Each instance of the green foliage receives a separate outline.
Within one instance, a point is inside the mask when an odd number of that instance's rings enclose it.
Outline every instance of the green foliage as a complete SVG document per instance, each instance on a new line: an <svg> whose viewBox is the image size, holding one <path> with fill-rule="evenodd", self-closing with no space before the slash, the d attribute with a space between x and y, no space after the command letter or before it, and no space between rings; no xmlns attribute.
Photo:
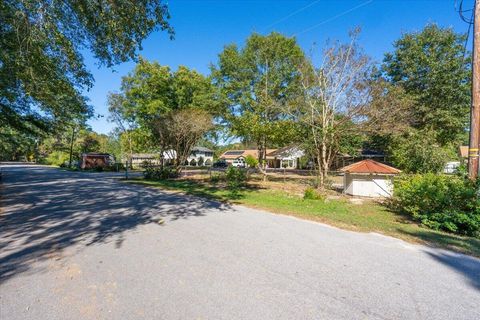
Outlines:
<svg viewBox="0 0 480 320"><path fill-rule="evenodd" d="M459 234L480 237L480 203L478 197L478 184L466 179L455 176L438 175L429 172L428 174L407 176L396 180L394 192L395 197L393 202L396 208L426 226L436 230L442 230Z"/></svg>
<svg viewBox="0 0 480 320"><path fill-rule="evenodd" d="M319 192L318 190L311 187L309 187L305 189L303 198L307 200L320 200L325 201L325 195Z"/></svg>
<svg viewBox="0 0 480 320"><path fill-rule="evenodd" d="M438 133L438 142L443 145L453 142L457 142L462 139L468 121L470 97L470 57L463 57L464 49L465 35L456 33L450 28L441 28L434 24L429 24L420 32L406 33L394 43L394 51L385 55L383 70L385 77L394 84L402 87L406 93L414 97L416 102L411 110L412 118L412 124L415 128L433 130Z"/></svg>
<svg viewBox="0 0 480 320"><path fill-rule="evenodd" d="M223 52L219 54L219 61L212 69L212 76L214 83L219 89L227 107L224 117L228 124L232 133L263 148L279 143L280 144L291 142L296 132L296 123L290 119L282 112L280 107L293 103L299 94L300 87L298 65L304 61L304 54L294 38L288 38L275 32L265 36L254 33L248 38L244 47L240 49L235 45L226 46Z"/></svg>
<svg viewBox="0 0 480 320"><path fill-rule="evenodd" d="M122 144L129 154L141 148L143 152L150 150L162 152L166 150L174 150L177 156L173 164L181 171L180 165L184 164L191 150L212 128L212 117L218 114L218 105L216 97L216 91L209 79L197 72L181 66L174 72L168 67L141 58L134 70L122 79L121 92L110 94L109 99L110 118L115 121L120 128Z"/></svg>
<svg viewBox="0 0 480 320"><path fill-rule="evenodd" d="M252 168L256 168L257 167L259 163L258 159L251 155L247 155L245 159L245 163L246 163L248 167Z"/></svg>
<svg viewBox="0 0 480 320"><path fill-rule="evenodd" d="M432 132L418 131L412 131L403 136L396 138L395 142L390 146L391 162L397 167L406 172L411 173L441 172L448 161L455 157L454 152L446 147L440 147L436 141L435 136Z"/></svg>
<svg viewBox="0 0 480 320"><path fill-rule="evenodd" d="M225 175L224 175L220 173L212 172L210 176L210 181L212 184L216 184L221 181L225 180Z"/></svg>
<svg viewBox="0 0 480 320"><path fill-rule="evenodd" d="M154 0L145 0L135 1L135 5L127 1L74 1L20 0L0 2L0 98L0 127L8 126L17 130L37 135L41 132L50 132L75 119L83 121L93 113L83 92L91 87L93 83L92 75L87 71L81 51L90 50L100 64L110 66L136 58L142 42L152 31L160 29L173 33L167 21L169 17L166 5L162 1Z"/></svg>
<svg viewBox="0 0 480 320"><path fill-rule="evenodd" d="M149 166L151 167L146 167L144 174L145 179L152 180L163 180L178 177L178 173L174 168L170 167L159 167Z"/></svg>
<svg viewBox="0 0 480 320"><path fill-rule="evenodd" d="M241 187L245 185L247 178L245 171L240 168L236 168L236 167L231 166L227 168L225 175L227 183L228 188L232 190L237 190Z"/></svg>
<svg viewBox="0 0 480 320"><path fill-rule="evenodd" d="M61 166L68 162L69 160L69 154L65 152L59 151L54 151L48 155L44 160L45 163L51 165Z"/></svg>

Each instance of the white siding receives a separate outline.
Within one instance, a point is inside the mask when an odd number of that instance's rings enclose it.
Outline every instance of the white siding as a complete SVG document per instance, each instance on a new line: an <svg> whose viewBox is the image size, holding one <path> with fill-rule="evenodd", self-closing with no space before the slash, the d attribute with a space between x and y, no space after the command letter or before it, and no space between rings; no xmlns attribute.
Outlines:
<svg viewBox="0 0 480 320"><path fill-rule="evenodd" d="M346 194L357 196L372 197L390 197L393 193L393 186L392 181L393 177L386 175L379 175L375 174L367 175L353 174L345 173L344 182L344 190Z"/></svg>

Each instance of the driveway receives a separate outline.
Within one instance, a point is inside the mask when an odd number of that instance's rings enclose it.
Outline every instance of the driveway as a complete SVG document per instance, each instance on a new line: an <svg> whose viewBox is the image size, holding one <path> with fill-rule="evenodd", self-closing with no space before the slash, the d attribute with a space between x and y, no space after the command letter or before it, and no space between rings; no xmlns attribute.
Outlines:
<svg viewBox="0 0 480 320"><path fill-rule="evenodd" d="M0 319L299 319L480 319L480 260L447 251L412 245L399 240L375 234L365 234L341 230L321 224L237 206L233 206L120 182L115 174L66 172L47 167L28 165L4 165L0 199Z"/></svg>

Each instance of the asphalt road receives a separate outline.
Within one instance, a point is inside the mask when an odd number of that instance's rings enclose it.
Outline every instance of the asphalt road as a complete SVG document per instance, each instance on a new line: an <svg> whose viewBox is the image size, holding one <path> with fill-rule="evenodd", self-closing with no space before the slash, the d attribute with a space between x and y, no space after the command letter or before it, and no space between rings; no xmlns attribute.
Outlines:
<svg viewBox="0 0 480 320"><path fill-rule="evenodd" d="M3 182L0 190L0 319L320 319L480 319L480 260L446 251L408 244L399 240L375 234L365 234L345 231L320 224L246 208L228 205L123 183L110 174L64 172L56 169L38 166L3 165ZM159 218L164 218L165 224L158 224Z"/></svg>

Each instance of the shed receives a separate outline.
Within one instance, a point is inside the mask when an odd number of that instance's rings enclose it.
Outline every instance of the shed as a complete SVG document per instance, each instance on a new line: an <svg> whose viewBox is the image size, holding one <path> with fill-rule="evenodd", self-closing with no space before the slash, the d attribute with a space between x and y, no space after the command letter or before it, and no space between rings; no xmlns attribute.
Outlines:
<svg viewBox="0 0 480 320"><path fill-rule="evenodd" d="M84 153L81 157L81 169L90 169L98 167L105 167L112 164L114 161L114 159L112 155L105 153Z"/></svg>
<svg viewBox="0 0 480 320"><path fill-rule="evenodd" d="M401 172L400 170L379 162L370 159L366 159L339 169L344 172L344 193L355 196L374 197L390 197L393 193L393 177Z"/></svg>

